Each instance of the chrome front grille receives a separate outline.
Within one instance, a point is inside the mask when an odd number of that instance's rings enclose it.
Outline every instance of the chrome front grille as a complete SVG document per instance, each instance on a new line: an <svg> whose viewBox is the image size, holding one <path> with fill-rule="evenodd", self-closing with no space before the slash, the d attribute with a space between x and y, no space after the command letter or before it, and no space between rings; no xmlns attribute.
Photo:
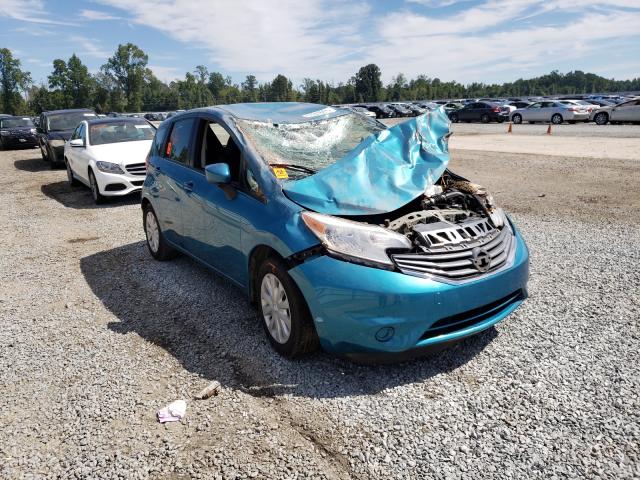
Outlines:
<svg viewBox="0 0 640 480"><path fill-rule="evenodd" d="M471 226L469 231L462 227L467 233L467 239L460 239L460 228L454 228L455 234L451 234L451 229L447 229L447 236L452 240L428 247L423 247L424 252L401 254L395 254L391 256L400 271L404 273L421 276L434 276L456 281L460 281L473 278L477 276L497 270L505 265L509 259L514 245L514 237L508 225L499 230L492 227L490 231L483 236L472 235L468 232L479 233L478 229L484 229L490 224L486 223L481 226ZM438 232L430 232L431 235Z"/></svg>
<svg viewBox="0 0 640 480"><path fill-rule="evenodd" d="M130 164L125 167L127 172L133 175L146 175L146 164L144 163L136 163L134 164Z"/></svg>

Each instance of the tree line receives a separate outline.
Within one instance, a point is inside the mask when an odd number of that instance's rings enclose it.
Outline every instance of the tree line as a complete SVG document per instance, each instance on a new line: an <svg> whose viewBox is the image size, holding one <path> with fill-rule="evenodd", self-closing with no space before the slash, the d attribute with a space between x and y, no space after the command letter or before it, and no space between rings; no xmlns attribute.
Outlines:
<svg viewBox="0 0 640 480"><path fill-rule="evenodd" d="M23 70L20 60L7 48L0 49L0 113L19 114L37 114L41 111L70 108L94 108L98 113L119 112L166 111L240 102L302 101L325 104L337 104L384 101L403 101L454 98L503 97L630 91L640 91L640 78L629 80L615 80L576 70L565 74L555 71L539 77L500 84L473 83L466 85L453 81L446 82L423 75L409 80L401 73L392 78L391 82L384 86L380 68L374 64L363 66L348 81L335 84L305 77L301 84L296 86L286 76L279 74L270 82L259 82L254 75L248 75L241 84L234 83L231 77L217 72L210 72L206 66L198 65L182 79L167 83L158 79L148 67L148 55L136 45L128 43L120 46L95 75L91 74L78 56L74 54L67 60L55 59L46 83L35 85L30 73Z"/></svg>

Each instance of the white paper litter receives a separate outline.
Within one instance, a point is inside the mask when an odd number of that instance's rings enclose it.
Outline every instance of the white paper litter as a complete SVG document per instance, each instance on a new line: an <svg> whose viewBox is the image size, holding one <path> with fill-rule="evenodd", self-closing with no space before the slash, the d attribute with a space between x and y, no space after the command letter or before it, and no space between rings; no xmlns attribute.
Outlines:
<svg viewBox="0 0 640 480"><path fill-rule="evenodd" d="M176 400L167 406L161 409L157 413L157 417L160 423L172 422L181 420L185 415L187 406L186 401L182 400Z"/></svg>

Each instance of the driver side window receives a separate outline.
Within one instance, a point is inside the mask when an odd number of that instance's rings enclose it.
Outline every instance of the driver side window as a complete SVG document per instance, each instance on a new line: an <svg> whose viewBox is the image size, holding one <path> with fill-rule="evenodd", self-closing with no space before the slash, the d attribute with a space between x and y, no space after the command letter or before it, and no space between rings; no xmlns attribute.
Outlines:
<svg viewBox="0 0 640 480"><path fill-rule="evenodd" d="M208 120L202 120L200 128L200 148L195 157L194 166L196 169L203 170L206 166L217 163L226 163L229 167L231 175L231 182L237 182L240 180L241 160L241 154L240 150L230 135L222 126L215 122Z"/></svg>

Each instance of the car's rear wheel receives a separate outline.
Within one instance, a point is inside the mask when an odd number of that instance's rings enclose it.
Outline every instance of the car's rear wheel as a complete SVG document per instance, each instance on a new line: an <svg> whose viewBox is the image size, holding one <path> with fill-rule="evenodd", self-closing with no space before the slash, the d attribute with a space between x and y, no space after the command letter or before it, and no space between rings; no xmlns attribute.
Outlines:
<svg viewBox="0 0 640 480"><path fill-rule="evenodd" d="M143 225L146 238L147 246L151 254L156 260L163 261L169 260L175 257L177 253L173 248L169 246L165 240L155 213L150 204L147 204L143 209Z"/></svg>
<svg viewBox="0 0 640 480"><path fill-rule="evenodd" d="M282 261L275 258L267 258L258 269L257 283L258 307L265 331L271 345L277 352L286 357L293 358L317 350L319 342L311 316L306 303L299 289L288 273Z"/></svg>
<svg viewBox="0 0 640 480"><path fill-rule="evenodd" d="M552 123L557 125L563 123L563 118L560 114L556 113L557 114L552 115L551 120Z"/></svg>
<svg viewBox="0 0 640 480"><path fill-rule="evenodd" d="M81 183L74 177L72 170L68 161L69 160L65 158L65 164L67 173L68 181L71 186L77 186Z"/></svg>
<svg viewBox="0 0 640 480"><path fill-rule="evenodd" d="M515 114L512 116L512 120L514 124L521 124L522 122L522 118L521 114Z"/></svg>
<svg viewBox="0 0 640 480"><path fill-rule="evenodd" d="M457 123L459 122L459 118L457 114L451 114L450 117L450 121L453 123Z"/></svg>
<svg viewBox="0 0 640 480"><path fill-rule="evenodd" d="M89 170L89 179L90 187L93 199L96 205L99 205L105 202L105 197L100 193L98 184L94 174L92 170Z"/></svg>
<svg viewBox="0 0 640 480"><path fill-rule="evenodd" d="M480 119L482 123L488 123L490 122L490 118L488 114L482 114Z"/></svg>
<svg viewBox="0 0 640 480"><path fill-rule="evenodd" d="M609 117L607 113L605 112L601 112L597 114L596 114L594 118L595 123L598 125L604 125L609 122Z"/></svg>

